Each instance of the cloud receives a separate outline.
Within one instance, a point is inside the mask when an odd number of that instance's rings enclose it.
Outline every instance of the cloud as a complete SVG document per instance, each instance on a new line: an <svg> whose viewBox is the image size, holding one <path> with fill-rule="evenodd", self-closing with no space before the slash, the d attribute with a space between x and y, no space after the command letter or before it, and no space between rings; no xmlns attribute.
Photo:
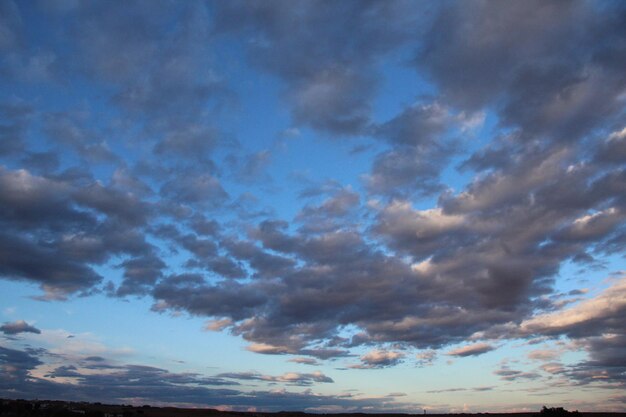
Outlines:
<svg viewBox="0 0 626 417"><path fill-rule="evenodd" d="M534 372L525 372L511 369L507 366L503 366L503 367L493 372L494 374L499 376L502 379L506 381L531 380L539 379L541 377L538 373Z"/></svg>
<svg viewBox="0 0 626 417"><path fill-rule="evenodd" d="M603 332L626 332L620 318L626 308L626 279L620 278L600 294L592 298L582 301L576 305L556 312L539 315L522 322L520 326L522 332L526 334L567 334L572 337L595 336Z"/></svg>
<svg viewBox="0 0 626 417"><path fill-rule="evenodd" d="M569 376L572 380L584 385L601 382L605 383L609 387L617 389L623 389L626 385L626 379L624 376L624 371L626 364L624 357L626 350L626 337L624 333L618 334L614 334L608 333L603 335L581 340L580 345L588 352L589 358L574 365L566 368L564 373Z"/></svg>
<svg viewBox="0 0 626 417"><path fill-rule="evenodd" d="M435 350L429 350L416 354L416 358L419 366L432 366L437 357L437 351Z"/></svg>
<svg viewBox="0 0 626 417"><path fill-rule="evenodd" d="M478 356L493 350L497 348L489 344L485 343L476 343L476 344L464 346L450 351L447 354L447 355L459 357Z"/></svg>
<svg viewBox="0 0 626 417"><path fill-rule="evenodd" d="M477 392L481 392L490 391L494 389L496 387L488 386L484 386L486 387L464 388L451 388L438 390L434 390L426 391L426 393L437 394L443 393L458 392L468 391Z"/></svg>
<svg viewBox="0 0 626 417"><path fill-rule="evenodd" d="M456 357L485 353L497 339L568 336L589 356L563 372L574 381L619 381L621 362L616 359L623 343L624 290L621 277L598 295L581 293L579 301L557 291L569 261L599 267L605 259L619 259L626 246L626 171L624 167L624 7L615 2L601 7L588 2L458 3L425 5L402 1L321 3L299 0L285 8L285 2L135 3L121 10L94 1L68 7L41 5L30 8L8 1L0 4L0 84L14 97L0 104L0 278L38 285L47 301L102 292L115 297L145 297L157 311L208 319L208 328L241 337L251 353L298 356L297 363L315 363L370 350L355 367L395 366L420 349L418 364L432 364L439 349ZM259 394L271 409L279 400L319 410L347 402L306 394ZM301 138L287 144L283 155L257 145L281 133ZM166 371L123 368L117 375L119 382L141 372L143 380L171 378ZM255 108L256 98L276 95L286 108L270 106L276 120ZM285 177L288 172L310 170L315 179L295 187ZM534 373L502 368L498 376L513 379L534 378ZM192 400L210 404L218 392L187 392ZM365 149L343 166L327 168L354 149ZM239 405L252 401L244 394L223 392ZM531 359L555 361L548 353L535 351ZM25 364L40 360L33 352L23 351ZM54 30L35 31L42 17ZM59 369L58 375L80 373L80 367ZM319 159L308 152L321 148L330 154ZM472 339L486 342L449 350ZM350 406L385 405L376 399ZM273 188L262 187L271 170ZM66 389L53 383L44 389Z"/></svg>
<svg viewBox="0 0 626 417"><path fill-rule="evenodd" d="M21 333L32 333L39 334L42 332L35 327L27 323L23 320L19 320L14 322L8 322L0 326L0 330L6 335L13 335Z"/></svg>
<svg viewBox="0 0 626 417"><path fill-rule="evenodd" d="M528 358L532 360L545 361L552 361L559 358L560 354L558 351L545 349L547 350L534 350L528 353Z"/></svg>
<svg viewBox="0 0 626 417"><path fill-rule="evenodd" d="M396 49L413 34L411 30L419 19L418 11L403 2L388 4L366 4L350 1L339 5L321 5L308 1L300 1L285 9L280 2L272 1L252 7L242 7L238 3L216 4L214 21L219 32L234 33L245 31L254 34L259 42L250 42L246 46L253 63L269 73L278 76L286 85L285 100L289 103L294 121L299 125L307 125L320 130L340 135L353 135L364 131L369 123L373 98L379 78L378 73L372 70L373 64L387 53Z"/></svg>
<svg viewBox="0 0 626 417"><path fill-rule="evenodd" d="M357 365L351 365L352 368L368 369L377 368L382 368L395 365L399 363L405 356L404 354L400 352L379 350L373 350L365 354L360 357L361 364Z"/></svg>
<svg viewBox="0 0 626 417"><path fill-rule="evenodd" d="M329 383L333 380L319 372L307 374L287 373L280 376L265 376L253 373L235 373L223 376L206 376L195 373L177 373L150 366L131 364L110 365L98 359L90 358L85 359L90 365L75 362L49 367L50 371L40 375L32 370L45 364L42 359L49 357L48 351L35 349L19 350L0 347L0 394L7 397L11 393L22 398L37 396L75 401L98 401L110 403L128 403L128 398L133 398L137 405L148 403L163 404L193 405L207 407L227 407L234 410L245 410L253 406L264 411L330 409L350 411L362 411L374 409L397 411L407 411L417 405L398 402L393 398L370 398L364 397L320 394L307 390L303 392L292 392L285 390L239 390L239 381L252 380L271 383L275 382L305 386L315 383Z"/></svg>
<svg viewBox="0 0 626 417"><path fill-rule="evenodd" d="M562 139L571 140L584 134L591 128L605 122L619 113L618 90L610 90L624 83L623 77L614 72L615 65L620 65L619 52L623 46L610 40L624 35L618 16L624 12L620 4L606 14L587 3L529 2L522 4L497 4L485 2L469 8L466 3L442 7L425 37L415 60L415 65L429 74L440 89L443 96L464 109L479 109L498 100L502 107L501 116L503 124L522 127L525 134L550 134Z"/></svg>
<svg viewBox="0 0 626 417"><path fill-rule="evenodd" d="M33 349L27 349L23 351L0 346L0 374L2 377L0 384L0 389L5 390L14 388L26 378L28 377L28 372L43 363L38 358L38 352Z"/></svg>
<svg viewBox="0 0 626 417"><path fill-rule="evenodd" d="M302 357L298 357L290 359L289 358L289 362L308 365L314 365L314 366L319 364L316 360L312 358Z"/></svg>
<svg viewBox="0 0 626 417"><path fill-rule="evenodd" d="M241 380L256 380L269 382L284 383L290 385L309 386L314 384L312 383L333 383L332 378L328 377L319 371L316 371L312 373L303 373L289 372L279 376L262 375L258 373L252 372L226 373L218 374L217 378L223 378Z"/></svg>

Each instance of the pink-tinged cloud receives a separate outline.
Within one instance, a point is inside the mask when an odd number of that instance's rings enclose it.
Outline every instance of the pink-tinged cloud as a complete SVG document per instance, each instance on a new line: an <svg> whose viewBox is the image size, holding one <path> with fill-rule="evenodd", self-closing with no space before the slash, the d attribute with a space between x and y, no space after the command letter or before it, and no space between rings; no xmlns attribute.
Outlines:
<svg viewBox="0 0 626 417"><path fill-rule="evenodd" d="M481 355L495 349L495 347L489 344L485 343L479 343L465 346L449 351L446 355L459 357L476 356Z"/></svg>
<svg viewBox="0 0 626 417"><path fill-rule="evenodd" d="M404 358L404 354L400 352L381 350L373 350L365 354L360 357L361 364L351 366L351 368L362 369L381 368L396 365Z"/></svg>
<svg viewBox="0 0 626 417"><path fill-rule="evenodd" d="M525 334L577 333L582 334L593 331L597 324L606 322L609 326L619 317L626 313L626 277L621 279L594 298L582 302L572 307L555 312L536 316L521 323L521 331Z"/></svg>

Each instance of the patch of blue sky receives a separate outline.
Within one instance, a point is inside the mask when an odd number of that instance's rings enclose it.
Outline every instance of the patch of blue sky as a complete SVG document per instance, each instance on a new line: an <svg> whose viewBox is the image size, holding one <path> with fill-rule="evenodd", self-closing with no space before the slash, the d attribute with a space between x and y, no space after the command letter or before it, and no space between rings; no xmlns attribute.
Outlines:
<svg viewBox="0 0 626 417"><path fill-rule="evenodd" d="M624 268L624 261L622 256L615 254L611 255L599 256L596 260L597 264L582 264L567 260L562 263L558 274L556 278L554 287L556 291L566 293L576 290L580 290L589 291L583 296L585 299L596 296L610 285L610 278L615 276L618 272Z"/></svg>
<svg viewBox="0 0 626 417"><path fill-rule="evenodd" d="M156 314L150 310L152 303L148 298L132 297L125 299L113 299L102 293L88 297L75 297L68 300L61 305L57 303L45 303L31 298L38 294L35 288L18 283L3 281L0 288L0 305L5 306L1 313L3 321L13 321L17 319L23 319L41 330L64 330L70 335L89 334L102 344L105 358L123 363L130 363L155 366L170 370L186 368L209 375L226 363L230 364L237 363L241 360L249 366L254 365L256 357L251 353L246 358L238 358L246 343L239 338L233 337L225 333L204 331L205 319L196 317L173 315L168 313ZM126 349L129 353L121 357L114 357L109 353ZM37 342L38 336L28 337L33 342ZM49 344L47 348L59 348Z"/></svg>

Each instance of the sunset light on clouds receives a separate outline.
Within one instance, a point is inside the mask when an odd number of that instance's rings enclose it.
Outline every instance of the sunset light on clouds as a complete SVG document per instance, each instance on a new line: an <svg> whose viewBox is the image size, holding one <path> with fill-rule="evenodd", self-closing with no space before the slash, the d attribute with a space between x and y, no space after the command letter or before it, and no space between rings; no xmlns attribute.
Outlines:
<svg viewBox="0 0 626 417"><path fill-rule="evenodd" d="M302 1L144 1L0 1L0 397L182 406L243 410L330 412L472 412L537 411L544 405L591 411L625 411L626 394L626 3L606 1Z"/></svg>

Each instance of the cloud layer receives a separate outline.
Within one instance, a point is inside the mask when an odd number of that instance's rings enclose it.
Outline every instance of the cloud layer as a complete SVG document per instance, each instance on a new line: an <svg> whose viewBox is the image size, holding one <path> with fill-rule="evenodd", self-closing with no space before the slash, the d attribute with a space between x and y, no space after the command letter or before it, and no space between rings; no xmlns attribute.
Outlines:
<svg viewBox="0 0 626 417"><path fill-rule="evenodd" d="M225 332L245 340L249 351L267 355L294 355L293 362L312 365L343 357L351 368L373 369L399 365L418 355L424 366L436 360L436 349L457 359L485 354L512 340L566 338L588 354L577 366L558 364L543 370L576 383L624 387L624 274L618 273L591 293L562 294L575 278L559 275L574 268L593 272L623 261L626 238L626 137L624 119L626 88L626 10L622 4L578 1L436 3L344 1L340 3L300 1L272 1L242 5L237 2L135 2L115 7L101 2L1 3L0 8L0 86L8 93L0 101L0 279L39 287L39 300L55 301L94 296L149 301L155 313L170 313L205 318L209 330ZM305 386L334 381L323 373L226 373L211 380L126 365L98 375L78 374L75 369L58 368L50 376L80 380L84 398L96 395L96 385L114 386L121 380L160 380L151 397L211 405L221 396L243 406L253 401L237 390L205 387L254 380ZM29 382L26 376L41 362L40 353L6 348L2 352L6 377L24 384L23 393L68 393L50 381ZM312 408L322 405L314 395L257 393L259 405L296 404ZM543 376L504 365L494 373L506 382ZM18 337L41 331L22 320L0 326L5 335ZM112 400L133 395L113 392Z"/></svg>

